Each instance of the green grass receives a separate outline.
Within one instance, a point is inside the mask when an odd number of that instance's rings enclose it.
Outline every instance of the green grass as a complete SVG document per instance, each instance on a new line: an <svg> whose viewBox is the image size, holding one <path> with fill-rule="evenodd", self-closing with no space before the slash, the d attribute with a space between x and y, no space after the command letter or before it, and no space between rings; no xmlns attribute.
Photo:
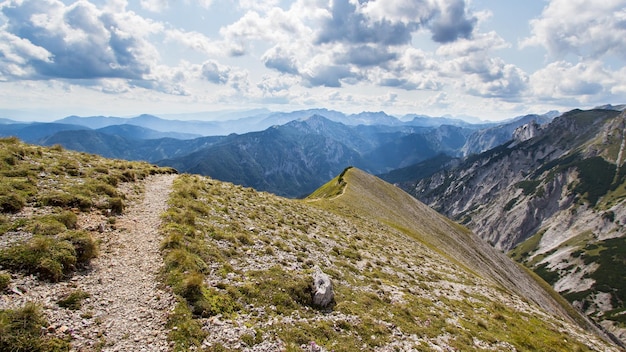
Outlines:
<svg viewBox="0 0 626 352"><path fill-rule="evenodd" d="M90 294L80 289L79 289L72 292L65 297L57 301L57 305L60 307L72 310L77 310L81 307L83 300L90 297Z"/></svg>
<svg viewBox="0 0 626 352"><path fill-rule="evenodd" d="M445 221L445 228L432 229L428 221L409 228L407 223L387 224L345 203L327 206L327 200L288 200L234 185L192 175L182 175L175 181L161 229L164 239L161 245L165 262L161 277L173 290L179 302L168 323L172 330L169 337L177 351L181 351L200 346L207 335L201 328L208 320L218 319L228 325L241 323L249 330L237 338L248 347L262 340L279 343L287 351L301 351L300 346L315 344L328 350L343 351L373 350L379 348L392 349L398 338L405 339L406 347L421 351L445 336L447 344L458 350L479 350L473 346L473 338L478 337L494 349L504 340L519 350L541 350L552 351L589 350L582 340L561 330L559 321L551 318L535 319L532 307L510 295L506 289L482 279L478 273L463 265L463 260L433 245L420 242L421 231L436 231L432 236L448 236L444 231L455 231L461 239L467 239L467 230ZM311 305L311 273L315 264L332 278L336 303L329 309L319 309ZM396 210L386 198L374 206L362 192L354 201L392 216ZM352 197L337 191L337 184L350 182L350 174L346 173L317 196L335 198ZM230 341L217 341L205 348L210 351L232 350L234 346ZM408 342L407 335L415 336L420 341ZM508 303L512 300L519 303L524 309Z"/></svg>
<svg viewBox="0 0 626 352"><path fill-rule="evenodd" d="M4 291L9 285L11 281L11 277L10 274L4 273L0 273L0 292Z"/></svg>
<svg viewBox="0 0 626 352"><path fill-rule="evenodd" d="M542 238L547 229L543 229L527 239L523 242L519 244L508 253L509 256L516 261L521 263L526 261L531 254L537 249Z"/></svg>
<svg viewBox="0 0 626 352"><path fill-rule="evenodd" d="M49 325L45 318L40 307L32 303L27 303L24 307L12 310L0 310L0 351L4 352L15 351L52 352L70 351L70 346L69 341L50 336L42 335L41 328Z"/></svg>
<svg viewBox="0 0 626 352"><path fill-rule="evenodd" d="M343 191L346 184L343 178L345 174L351 167L348 167L339 175L330 181L319 188L314 192L307 197L309 199L327 198L331 198L340 195Z"/></svg>

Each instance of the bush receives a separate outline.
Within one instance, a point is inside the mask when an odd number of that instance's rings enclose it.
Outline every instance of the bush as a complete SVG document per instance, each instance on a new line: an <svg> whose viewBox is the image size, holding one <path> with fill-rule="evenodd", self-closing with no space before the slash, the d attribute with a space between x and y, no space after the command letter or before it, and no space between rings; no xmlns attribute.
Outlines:
<svg viewBox="0 0 626 352"><path fill-rule="evenodd" d="M63 211L59 213L52 215L52 217L62 224L68 229L76 229L77 227L77 219L78 221L76 214L70 211Z"/></svg>
<svg viewBox="0 0 626 352"><path fill-rule="evenodd" d="M70 351L70 346L69 342L53 337L42 336L40 331L41 327L48 325L39 307L33 303L27 303L24 307L13 310L0 310L0 351L31 351L36 352L59 351Z"/></svg>
<svg viewBox="0 0 626 352"><path fill-rule="evenodd" d="M169 316L168 325L170 332L168 337L174 344L173 350L177 352L180 351L188 351L193 349L192 346L198 349L201 347L203 341L207 335L207 332L202 329L202 325L198 321L193 319L192 313L189 308L186 302L179 301L174 310Z"/></svg>
<svg viewBox="0 0 626 352"><path fill-rule="evenodd" d="M199 256L184 249L180 249L176 248L169 252L165 258L165 265L167 271L174 269L176 269L182 272L198 272L200 273L205 272L208 268L208 266Z"/></svg>
<svg viewBox="0 0 626 352"><path fill-rule="evenodd" d="M60 307L65 308L72 310L76 310L80 309L83 300L91 296L90 294L82 290L79 289L74 291L64 298L56 302Z"/></svg>
<svg viewBox="0 0 626 352"><path fill-rule="evenodd" d="M205 317L230 314L240 310L241 306L228 294L220 292L214 288L202 288L202 296L196 301L192 302L193 313Z"/></svg>
<svg viewBox="0 0 626 352"><path fill-rule="evenodd" d="M0 273L0 291L1 291L5 290L8 286L11 280L11 276L8 274L4 273Z"/></svg>
<svg viewBox="0 0 626 352"><path fill-rule="evenodd" d="M41 201L42 205L47 206L53 206L65 208L77 208L83 211L87 211L93 207L93 201L89 198L83 195L79 194L75 194L73 195L66 192L56 192L42 197Z"/></svg>
<svg viewBox="0 0 626 352"><path fill-rule="evenodd" d="M18 194L11 194L7 195L0 195L0 211L4 213L16 213L22 210L26 204L26 200Z"/></svg>
<svg viewBox="0 0 626 352"><path fill-rule="evenodd" d="M50 216L47 216L36 219L30 224L29 229L34 235L53 236L63 232L68 228L65 225L58 221L54 218Z"/></svg>
<svg viewBox="0 0 626 352"><path fill-rule="evenodd" d="M71 243L74 249L76 254L77 264L84 265L82 266L89 264L90 260L96 257L98 253L97 243L96 242L91 235L91 234L85 231L68 231L61 236L60 239L67 242Z"/></svg>
<svg viewBox="0 0 626 352"><path fill-rule="evenodd" d="M125 205L123 201L120 197L114 197L109 200L109 210L110 208L112 214L117 215L118 215L122 214L125 208Z"/></svg>
<svg viewBox="0 0 626 352"><path fill-rule="evenodd" d="M97 250L96 244L88 233L81 231L72 231L66 233L59 238L53 238L42 236L35 236L27 242L15 245L4 250L0 251L0 265L12 270L22 271L31 274L36 274L42 279L57 282L76 269L77 264L83 265L88 263L91 258L95 257Z"/></svg>

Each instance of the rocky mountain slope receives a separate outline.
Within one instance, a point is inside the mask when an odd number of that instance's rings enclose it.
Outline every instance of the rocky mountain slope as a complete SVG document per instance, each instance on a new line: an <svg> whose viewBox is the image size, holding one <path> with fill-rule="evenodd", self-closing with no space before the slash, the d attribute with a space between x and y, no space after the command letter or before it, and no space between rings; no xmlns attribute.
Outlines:
<svg viewBox="0 0 626 352"><path fill-rule="evenodd" d="M618 111L597 109L588 111L574 110L559 117L545 127L530 124L516 131L516 139L481 154L469 157L459 164L417 181L403 184L404 188L442 213L460 222L497 248L506 251L513 249L512 256L537 272L578 307L622 340L626 341L625 307L626 293L626 264L623 260L626 247L626 232L622 226L626 221L626 174L623 167L624 158L626 115Z"/></svg>
<svg viewBox="0 0 626 352"><path fill-rule="evenodd" d="M618 351L592 332L584 320L555 294L464 228L449 221L389 184L352 167L304 200L293 200L195 175L169 176L170 171L143 164L110 160L55 148L32 147L13 140L0 140L2 219L0 241L0 345L9 350L57 351L62 350L155 350L330 351L489 350ZM151 262L140 279L132 280L131 270ZM152 262L156 245L160 247L162 263ZM326 300L316 300L321 290ZM314 286L321 281L329 286Z"/></svg>

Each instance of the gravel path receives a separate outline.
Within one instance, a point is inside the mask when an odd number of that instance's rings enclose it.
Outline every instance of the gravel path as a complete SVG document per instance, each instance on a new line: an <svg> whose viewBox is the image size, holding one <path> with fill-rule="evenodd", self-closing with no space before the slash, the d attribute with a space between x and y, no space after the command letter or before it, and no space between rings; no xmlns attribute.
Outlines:
<svg viewBox="0 0 626 352"><path fill-rule="evenodd" d="M104 326L106 346L104 350L117 351L165 351L168 347L165 324L170 307L173 301L171 294L161 289L156 276L162 264L162 258L159 251L160 238L158 232L160 221L160 214L166 210L166 203L174 177L173 175L151 177L145 184L145 195L143 200L130 206L123 216L119 217L115 225L120 230L117 237L112 237L105 250L94 264L96 273L93 284L89 290L95 300L93 304L106 310L100 324Z"/></svg>
<svg viewBox="0 0 626 352"><path fill-rule="evenodd" d="M173 295L159 283L157 275L163 263L159 248L161 240L159 234L160 216L167 208L167 201L175 175L155 175L143 181L144 192L137 196L135 184L127 184L128 206L123 215L117 217L114 224L109 224L106 217L93 214L81 216L79 220L80 228L91 230L100 243L100 255L91 262L90 270L73 275L71 279L57 283L44 283L31 276L21 277L12 280L13 293L0 296L0 308L17 308L29 300L41 304L50 324L46 333L60 335L71 335L73 350L78 351L167 351L169 347L165 325L168 315L174 304ZM77 290L86 291L90 296L83 301L80 309L74 310L59 307L56 301Z"/></svg>

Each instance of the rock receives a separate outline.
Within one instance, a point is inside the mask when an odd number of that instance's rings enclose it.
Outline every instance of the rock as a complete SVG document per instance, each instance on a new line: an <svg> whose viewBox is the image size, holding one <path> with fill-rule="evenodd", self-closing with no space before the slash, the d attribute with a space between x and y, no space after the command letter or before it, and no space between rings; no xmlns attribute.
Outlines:
<svg viewBox="0 0 626 352"><path fill-rule="evenodd" d="M329 276L322 272L320 268L316 266L315 271L313 275L313 294L312 301L314 305L322 308L326 308L331 305L334 301L334 293L332 283Z"/></svg>

